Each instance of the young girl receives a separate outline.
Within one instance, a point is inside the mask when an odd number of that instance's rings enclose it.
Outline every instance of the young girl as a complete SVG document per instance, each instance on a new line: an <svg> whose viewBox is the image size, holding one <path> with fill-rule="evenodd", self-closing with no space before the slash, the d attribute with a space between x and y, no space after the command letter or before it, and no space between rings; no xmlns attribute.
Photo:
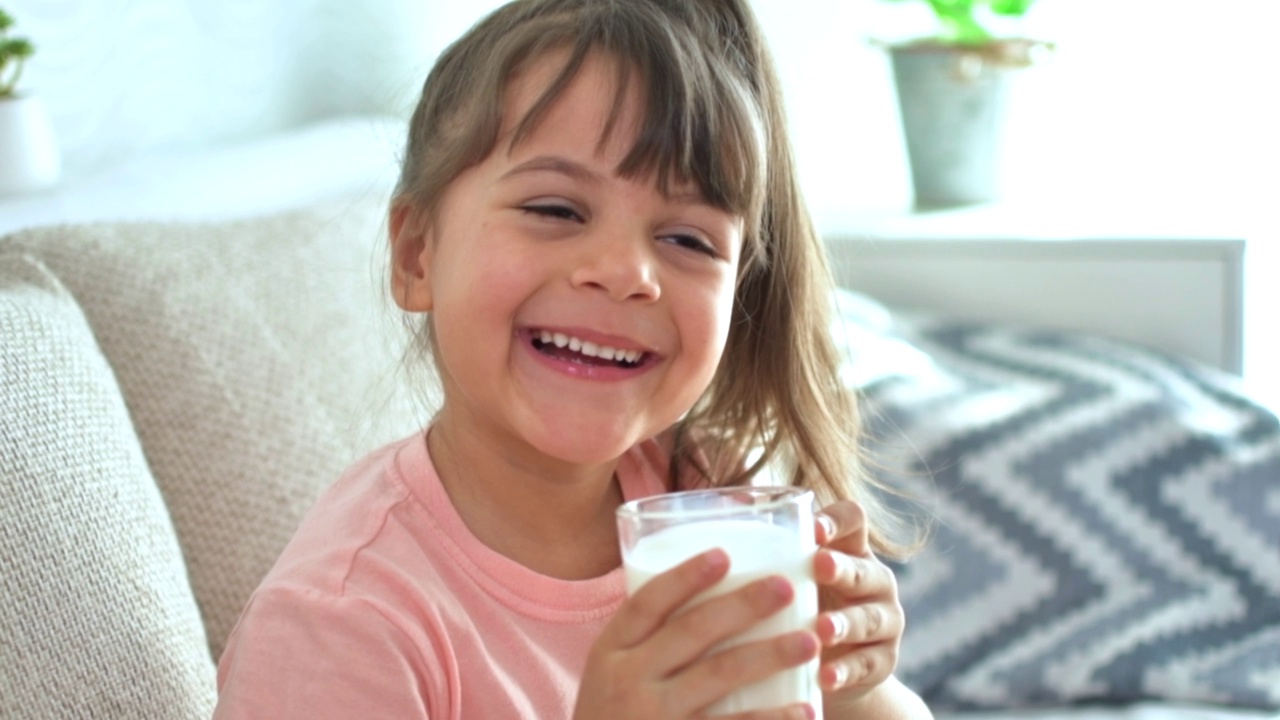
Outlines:
<svg viewBox="0 0 1280 720"><path fill-rule="evenodd" d="M929 717L922 703L891 676L904 623L894 579L873 553L895 550L868 520L882 516L856 473L856 408L838 378L838 358L828 337L831 279L797 191L775 73L746 0L517 0L490 15L445 52L428 78L411 124L401 181L390 208L391 288L398 306L421 319L420 343L436 362L445 400L427 430L376 452L352 468L320 499L246 608L220 661L218 718L689 718L740 686L821 655L826 717ZM725 553L712 550L651 581L630 600L625 597L614 510L629 498L698 486L748 483L764 469L786 468L782 481L815 488L823 499L813 573L825 592L817 627L709 655L707 650L788 604L794 589L773 577L676 613L728 571ZM752 714L753 718L811 718L817 709L804 706Z"/></svg>

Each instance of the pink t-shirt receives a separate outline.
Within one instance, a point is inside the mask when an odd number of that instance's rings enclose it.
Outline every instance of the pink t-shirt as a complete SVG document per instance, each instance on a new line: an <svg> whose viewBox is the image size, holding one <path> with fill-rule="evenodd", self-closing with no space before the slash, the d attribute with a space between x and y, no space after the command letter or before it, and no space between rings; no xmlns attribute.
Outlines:
<svg viewBox="0 0 1280 720"><path fill-rule="evenodd" d="M348 471L318 501L250 601L232 633L218 668L219 701L214 718L430 718L434 719L535 718L570 718L588 649L625 597L622 568L592 580L568 581L543 576L491 550L472 535L450 502L428 455L424 435L418 434L372 453ZM664 492L668 454L650 440L626 453L616 472L626 499Z"/></svg>

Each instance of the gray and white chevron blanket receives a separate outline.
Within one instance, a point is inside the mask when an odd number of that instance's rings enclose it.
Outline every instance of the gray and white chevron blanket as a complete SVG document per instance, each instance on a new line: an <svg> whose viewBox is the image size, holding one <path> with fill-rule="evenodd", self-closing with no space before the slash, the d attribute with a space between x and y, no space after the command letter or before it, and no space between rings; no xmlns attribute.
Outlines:
<svg viewBox="0 0 1280 720"><path fill-rule="evenodd" d="M860 387L867 408L870 451L888 477L920 498L914 509L932 517L932 538L923 552L896 568L908 621L899 674L937 710L962 710L1164 700L1280 710L1280 424L1275 413L1241 393L1236 379L1194 363L1102 337L937 318L898 318L851 295L843 295L838 333L851 353L846 380Z"/></svg>

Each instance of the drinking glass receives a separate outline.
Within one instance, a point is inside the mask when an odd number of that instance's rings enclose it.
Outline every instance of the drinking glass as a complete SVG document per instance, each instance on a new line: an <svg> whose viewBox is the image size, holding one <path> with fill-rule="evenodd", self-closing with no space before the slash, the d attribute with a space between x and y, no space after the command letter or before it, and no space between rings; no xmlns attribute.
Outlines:
<svg viewBox="0 0 1280 720"><path fill-rule="evenodd" d="M815 546L813 493L792 487L744 486L669 493L626 502L616 511L628 593L633 594L651 578L705 551L719 547L729 555L729 574L711 588L690 600L690 606L767 576L781 575L791 582L796 594L788 606L712 649L712 653L742 643L814 627L818 610L817 589L811 571ZM820 660L816 659L743 687L709 708L711 716L775 707L808 701L821 719L822 699L817 677Z"/></svg>

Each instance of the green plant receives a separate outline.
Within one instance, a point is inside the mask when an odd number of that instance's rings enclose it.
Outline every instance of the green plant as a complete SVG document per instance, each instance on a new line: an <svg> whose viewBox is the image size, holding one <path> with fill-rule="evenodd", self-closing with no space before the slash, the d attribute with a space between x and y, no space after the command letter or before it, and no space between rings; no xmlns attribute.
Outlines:
<svg viewBox="0 0 1280 720"><path fill-rule="evenodd" d="M1054 43L1019 37L1001 37L990 31L983 23L982 16L985 10L991 15L1019 18L1025 15L1036 0L922 0L928 3L940 25L940 32L935 36L909 44L948 46L961 51L962 62L957 72L962 77L973 77L986 64L1007 68L1029 67L1045 61L1055 50ZM897 3L921 0L884 0Z"/></svg>
<svg viewBox="0 0 1280 720"><path fill-rule="evenodd" d="M932 9L941 26L942 30L937 40L949 44L972 46L982 46L996 41L996 37L983 24L978 15L978 11L985 6L994 14L1009 17L1023 17L1035 0L924 0ZM886 0L891 2L918 1L916 0Z"/></svg>
<svg viewBox="0 0 1280 720"><path fill-rule="evenodd" d="M9 30L14 24L13 18L4 10L0 8L0 98L14 97L16 86L21 76L24 62L34 54L35 47L28 39L19 37L9 37Z"/></svg>

